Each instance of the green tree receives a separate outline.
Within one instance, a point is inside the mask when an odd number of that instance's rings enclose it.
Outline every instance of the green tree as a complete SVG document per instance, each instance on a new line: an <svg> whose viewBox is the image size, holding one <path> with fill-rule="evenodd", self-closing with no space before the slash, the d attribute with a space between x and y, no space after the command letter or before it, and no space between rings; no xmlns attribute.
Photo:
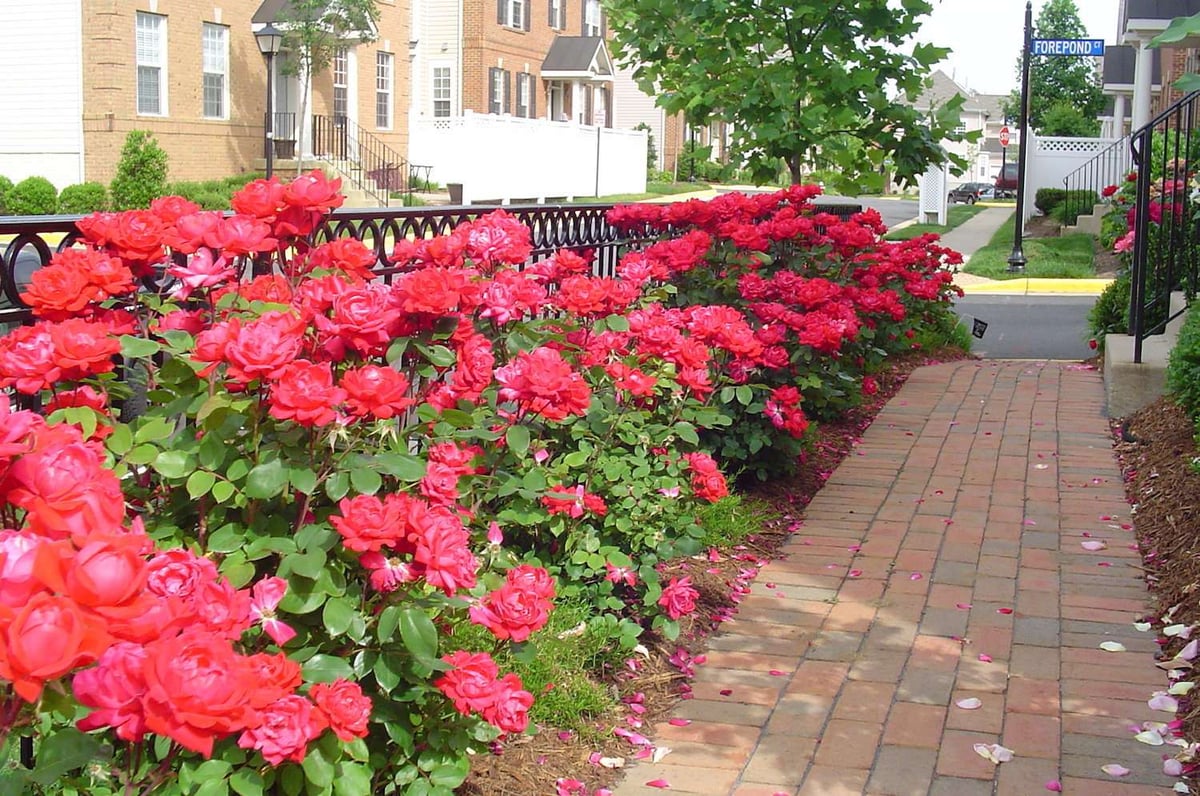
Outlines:
<svg viewBox="0 0 1200 796"><path fill-rule="evenodd" d="M836 161L846 179L839 187L880 188L885 163L904 182L948 157L940 142L966 138L955 132L963 99L958 97L927 115L912 109L930 67L946 55L947 49L921 43L904 52L932 5L924 0L906 0L901 4L881 0L693 0L611 0L607 4L620 59L634 67L635 78L669 113L682 112L699 124L722 118L731 124L732 161L742 161L756 182L775 180L782 158L795 182L816 159ZM957 168L967 165L954 157Z"/></svg>
<svg viewBox="0 0 1200 796"><path fill-rule="evenodd" d="M1083 137L1096 137L1101 129L1097 118L1085 116L1076 106L1067 101L1056 101L1043 111L1039 133L1048 136Z"/></svg>
<svg viewBox="0 0 1200 796"><path fill-rule="evenodd" d="M1060 124L1067 116L1060 110L1052 114L1051 110L1064 104L1074 108L1086 120L1095 120L1104 107L1101 79L1095 60L1087 57L1065 56L1030 56L1030 82L1029 121L1031 127L1044 135L1065 135L1070 134L1057 132L1046 124L1047 117ZM1088 38L1088 33L1080 18L1075 0L1048 0L1035 19L1033 35L1037 38L1068 39ZM1020 120L1020 94L1018 89L1012 93L1004 106L1004 113L1015 120ZM1016 69L1017 83L1020 84L1023 52L1023 45L1017 59ZM1097 122L1085 135L1094 135L1100 130ZM1068 125L1065 129L1080 129L1080 125Z"/></svg>
<svg viewBox="0 0 1200 796"><path fill-rule="evenodd" d="M110 186L113 210L148 208L151 202L167 193L168 157L149 131L133 130L127 134L115 174Z"/></svg>
<svg viewBox="0 0 1200 796"><path fill-rule="evenodd" d="M1151 47L1157 47L1177 45L1184 40L1200 36L1200 13L1191 16L1175 18L1163 32L1154 38L1151 42ZM1183 75L1175 81L1174 86L1181 92L1189 93L1200 89L1200 73L1192 72Z"/></svg>
<svg viewBox="0 0 1200 796"><path fill-rule="evenodd" d="M281 10L277 25L284 35L283 44L284 72L298 76L301 81L299 118L306 119L308 111L307 102L312 78L329 67L337 50L353 44L374 41L377 37L376 24L379 14L376 0L288 0ZM303 130L305 126L301 125L298 152L304 152Z"/></svg>

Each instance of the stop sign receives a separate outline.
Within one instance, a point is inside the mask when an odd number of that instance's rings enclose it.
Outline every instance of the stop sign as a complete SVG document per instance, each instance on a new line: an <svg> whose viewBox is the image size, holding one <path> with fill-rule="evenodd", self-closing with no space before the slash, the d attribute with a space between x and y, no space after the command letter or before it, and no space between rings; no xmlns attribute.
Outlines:
<svg viewBox="0 0 1200 796"><path fill-rule="evenodd" d="M1002 148L1006 148L1010 142L1010 132L1008 126L1002 126L999 132L999 142Z"/></svg>

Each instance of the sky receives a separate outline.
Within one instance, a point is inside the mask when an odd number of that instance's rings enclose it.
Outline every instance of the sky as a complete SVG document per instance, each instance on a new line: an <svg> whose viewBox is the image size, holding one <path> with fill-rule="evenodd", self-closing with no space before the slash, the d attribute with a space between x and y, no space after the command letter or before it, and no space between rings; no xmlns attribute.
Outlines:
<svg viewBox="0 0 1200 796"><path fill-rule="evenodd" d="M1025 0L932 0L935 8L923 25L917 40L951 48L955 51L937 67L963 85L978 92L992 94L1006 94L1020 86L1014 65L1022 47ZM1076 7L1090 38L1103 38L1109 46L1116 43L1118 0L1076 0ZM1033 0L1033 12L1035 22L1044 0Z"/></svg>

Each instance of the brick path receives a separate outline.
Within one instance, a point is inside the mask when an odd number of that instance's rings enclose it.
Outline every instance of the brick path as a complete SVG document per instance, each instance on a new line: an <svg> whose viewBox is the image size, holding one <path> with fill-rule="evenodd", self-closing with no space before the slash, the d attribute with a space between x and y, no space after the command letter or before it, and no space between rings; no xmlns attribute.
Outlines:
<svg viewBox="0 0 1200 796"><path fill-rule="evenodd" d="M1162 750L1133 741L1130 725L1173 718L1146 706L1152 690L1166 688L1165 675L1153 666L1154 638L1131 627L1147 603L1131 532L1120 528L1129 515L1103 412L1101 375L1066 363L969 361L925 367L914 373L808 508L804 525L785 549L788 556L763 568L736 618L723 626L694 682L694 699L680 703L674 716L693 720L688 726L659 725L651 735L673 751L658 763L631 765L615 796L664 793L643 784L662 777L675 793L742 796L873 794L968 796L1045 794L1048 780L1061 780L1065 793L1086 796L1170 794L1173 782L1161 774ZM974 743L1002 743L1017 756L997 766L974 753ZM1121 763L1133 772L1117 780L1100 771L1106 763ZM1083 532L1110 543L1104 552L1086 552ZM1098 648L1106 640L1120 641L1128 650L1111 654ZM981 708L964 711L954 703L974 696Z"/></svg>

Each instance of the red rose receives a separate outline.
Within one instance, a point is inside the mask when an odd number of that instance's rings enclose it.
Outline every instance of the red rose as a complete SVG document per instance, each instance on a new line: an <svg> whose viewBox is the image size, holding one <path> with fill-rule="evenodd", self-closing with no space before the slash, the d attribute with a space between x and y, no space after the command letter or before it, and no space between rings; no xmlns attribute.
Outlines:
<svg viewBox="0 0 1200 796"><path fill-rule="evenodd" d="M427 465L426 472L420 483L419 487L421 494L433 503L443 505L451 505L459 498L458 486L459 474L457 470L444 464L431 461Z"/></svg>
<svg viewBox="0 0 1200 796"><path fill-rule="evenodd" d="M84 610L69 597L52 595L42 592L33 595L7 625L0 640L0 676L12 683L16 693L29 702L37 702L45 682L57 679L71 670L96 660L112 641L99 619Z"/></svg>
<svg viewBox="0 0 1200 796"><path fill-rule="evenodd" d="M372 495L359 495L352 498L343 498L338 505L340 515L331 515L330 520L334 527L343 538L343 543L346 548L357 552L378 551L387 546L402 552L411 551L412 547L408 542L406 517L412 498L402 494L395 493L388 495L382 500Z"/></svg>
<svg viewBox="0 0 1200 796"><path fill-rule="evenodd" d="M146 562L142 554L144 538L128 535L89 542L70 559L65 574L66 593L80 604L91 607L119 606L132 601L141 595L148 573Z"/></svg>
<svg viewBox="0 0 1200 796"><path fill-rule="evenodd" d="M346 404L352 415L363 417L370 415L379 419L389 419L405 411L413 402L408 393L410 385L407 378L393 368L382 366L369 365L348 370L343 373L340 385L347 393Z"/></svg>
<svg viewBox="0 0 1200 796"><path fill-rule="evenodd" d="M499 670L491 656L483 652L475 653L464 651L457 651L442 658L453 667L433 684L452 701L456 710L466 716L474 712L480 713L494 703L494 695Z"/></svg>
<svg viewBox="0 0 1200 796"><path fill-rule="evenodd" d="M313 249L308 255L307 266L311 269L320 268L344 273L355 280L371 280L374 275L372 270L377 264L377 257L375 252L361 241L353 238L338 238Z"/></svg>
<svg viewBox="0 0 1200 796"><path fill-rule="evenodd" d="M231 207L235 212L266 220L272 220L283 205L285 187L274 176L270 180L260 179L248 183L231 197Z"/></svg>
<svg viewBox="0 0 1200 796"><path fill-rule="evenodd" d="M658 603L672 620L676 620L685 615L692 613L695 609L698 592L693 588L689 577L673 578L663 590Z"/></svg>
<svg viewBox="0 0 1200 796"><path fill-rule="evenodd" d="M62 378L62 369L55 363L53 343L50 332L50 324L42 322L29 326L21 326L0 338L0 387L13 387L19 392L29 395L35 394L53 385Z"/></svg>
<svg viewBox="0 0 1200 796"><path fill-rule="evenodd" d="M97 666L77 672L72 679L72 689L77 700L82 704L95 709L77 722L77 727L85 732L106 727L114 728L118 737L129 742L141 741L146 729L142 701L146 688L144 669L146 650L142 645L122 641L116 643L101 655Z"/></svg>
<svg viewBox="0 0 1200 796"><path fill-rule="evenodd" d="M533 706L533 696L525 690L518 675L509 673L496 682L492 703L484 709L483 716L486 721L507 733L522 733L528 726L528 710Z"/></svg>
<svg viewBox="0 0 1200 796"><path fill-rule="evenodd" d="M226 254L236 255L272 251L279 242L271 237L271 227L253 217L244 215L235 215L224 219L220 223L205 233L204 240L205 245Z"/></svg>
<svg viewBox="0 0 1200 796"><path fill-rule="evenodd" d="M45 590L45 586L34 574L35 562L40 559L39 548L47 541L33 534L9 530L0 530L0 605L16 609L26 604L34 593Z"/></svg>
<svg viewBox="0 0 1200 796"><path fill-rule="evenodd" d="M471 274L463 270L431 267L401 275L395 280L394 289L405 312L447 315L461 309L467 309L475 303L474 295L478 292L471 282Z"/></svg>
<svg viewBox="0 0 1200 796"><path fill-rule="evenodd" d="M180 217L200 211L200 206L179 195L169 195L152 200L149 209L166 224L174 224Z"/></svg>
<svg viewBox="0 0 1200 796"><path fill-rule="evenodd" d="M224 217L220 211L203 211L190 213L177 218L166 232L164 240L171 247L178 252L186 254L195 253L204 243L205 238L216 231L221 226Z"/></svg>
<svg viewBox="0 0 1200 796"><path fill-rule="evenodd" d="M114 255L124 260L134 273L140 276L149 274L152 266L162 261L166 253L164 248L167 226L158 215L148 210L129 210L115 215L108 230L109 239L108 246Z"/></svg>
<svg viewBox="0 0 1200 796"><path fill-rule="evenodd" d="M341 181L340 177L330 181L322 171L315 169L294 179L285 188L282 199L288 205L308 210L328 211L341 206L344 202L344 196L340 195Z"/></svg>
<svg viewBox="0 0 1200 796"><path fill-rule="evenodd" d="M261 378L277 379L288 365L296 359L301 351L303 323L298 317L290 313L268 312L256 320L242 326L226 344L223 353L229 365L227 374L230 379L245 383Z"/></svg>
<svg viewBox="0 0 1200 796"><path fill-rule="evenodd" d="M271 389L270 416L280 420L292 420L303 426L326 426L338 417L335 408L346 399L346 391L334 385L332 372L328 363L315 364L306 360L298 360L285 365Z"/></svg>
<svg viewBox="0 0 1200 796"><path fill-rule="evenodd" d="M470 607L470 621L485 627L499 639L509 639L518 643L527 640L532 633L542 628L548 620L554 593L553 581L544 570L526 565L509 571L505 585L489 593L477 605Z"/></svg>
<svg viewBox="0 0 1200 796"><path fill-rule="evenodd" d="M478 562L469 550L469 536L458 517L443 506L428 506L419 501L414 501L409 511L409 525L416 542L414 560L425 567L422 575L429 584L443 590L449 597L460 589L469 588L475 585Z"/></svg>
<svg viewBox="0 0 1200 796"><path fill-rule="evenodd" d="M284 697L260 711L255 726L243 731L238 740L238 746L244 749L257 749L269 764L276 767L286 761L303 762L309 742L318 738L327 725L323 714L307 699L297 694Z"/></svg>
<svg viewBox="0 0 1200 796"><path fill-rule="evenodd" d="M466 234L468 256L474 261L489 264L503 264L520 265L527 260L532 249L531 240L531 230L504 210L496 210L468 223L459 226L456 231Z"/></svg>
<svg viewBox="0 0 1200 796"><path fill-rule="evenodd" d="M330 727L338 738L344 742L350 742L356 738L366 737L368 731L367 727L372 708L371 700L365 696L357 683L338 678L334 683L319 683L312 686L310 696L327 718Z"/></svg>
<svg viewBox="0 0 1200 796"><path fill-rule="evenodd" d="M236 590L223 576L201 581L192 597L191 612L195 621L207 632L231 639L238 639L252 624L249 592L242 590Z"/></svg>
<svg viewBox="0 0 1200 796"><path fill-rule="evenodd" d="M381 355L397 335L400 312L390 288L382 284L371 284L346 290L333 297L330 318L319 314L315 319L315 324L319 330L337 336L342 343L364 356Z"/></svg>
<svg viewBox="0 0 1200 796"><path fill-rule="evenodd" d="M581 376L562 357L559 351L545 346L529 351L520 352L509 364L496 370L495 377L502 385L499 394L503 400L517 402L520 411L535 413L551 420L561 420L571 415L582 415L587 411L591 398L591 390Z"/></svg>
<svg viewBox="0 0 1200 796"><path fill-rule="evenodd" d="M61 263L52 264L34 271L26 288L20 297L32 310L36 316L53 320L61 320L82 314L92 303L101 301L108 297L106 293L93 283L85 271Z"/></svg>
<svg viewBox="0 0 1200 796"><path fill-rule="evenodd" d="M199 629L189 629L177 637L161 639L148 646L145 667L147 690L144 702L147 728L153 732L167 736L189 749L210 758L214 741L255 724L257 711L252 707L252 695L257 686L253 668L244 659L235 654L228 640Z"/></svg>
<svg viewBox="0 0 1200 796"><path fill-rule="evenodd" d="M28 530L50 538L60 539L70 536L83 541L94 534L110 533L121 534L125 507L120 485L112 471L104 468L94 449L83 443L58 444L25 456L13 464L9 474L13 485L8 497L10 502L25 510Z"/></svg>
<svg viewBox="0 0 1200 796"><path fill-rule="evenodd" d="M302 683L302 674L300 665L288 658L283 652L273 654L265 653L254 654L246 658L246 663L252 669L258 686L252 697L255 708L262 708L294 692Z"/></svg>
<svg viewBox="0 0 1200 796"><path fill-rule="evenodd" d="M86 377L112 371L114 367L113 359L120 351L120 343L111 333L106 325L77 318L72 318L50 326L50 338L53 349L53 360L55 365L62 370L62 379L67 380L79 380Z"/></svg>

